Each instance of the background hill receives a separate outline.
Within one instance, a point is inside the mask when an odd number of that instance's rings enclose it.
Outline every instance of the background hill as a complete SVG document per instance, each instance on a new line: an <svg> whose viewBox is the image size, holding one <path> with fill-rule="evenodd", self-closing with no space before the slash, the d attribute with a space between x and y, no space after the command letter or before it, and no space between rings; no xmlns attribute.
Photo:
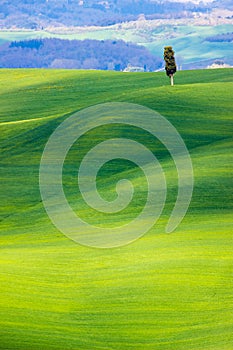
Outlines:
<svg viewBox="0 0 233 350"><path fill-rule="evenodd" d="M228 1L200 2L198 5L196 2L168 1L134 0L108 0L104 1L88 0L40 0L36 1L18 0L13 0L9 1L3 1L0 6L0 26L9 28L13 27L33 29L40 29L49 25L56 26L62 25L69 26L100 25L108 25L130 20L136 19L140 14L144 14L148 18L180 18L184 16L184 12L190 12L190 16L194 12L200 12L205 13L217 7L232 9L232 1Z"/></svg>
<svg viewBox="0 0 233 350"><path fill-rule="evenodd" d="M4 43L0 48L0 67L7 68L55 68L78 69L96 69L122 71L129 65L141 67L145 71L153 71L163 66L163 60L152 54L144 46L140 46L132 43L127 43L122 40L85 40L81 41L75 40L64 40L52 38L46 39L37 39L20 41L16 41L9 43Z"/></svg>
<svg viewBox="0 0 233 350"><path fill-rule="evenodd" d="M0 5L0 27L9 28L13 27L33 29L41 29L50 26L84 26L97 25L104 26L131 20L137 19L139 15L144 14L147 19L151 19L162 18L166 19L191 18L197 13L207 15L215 9L233 10L233 4L231 0L211 1L192 1L166 0L162 1L156 0L60 0L13 0L7 1L3 0Z"/></svg>
<svg viewBox="0 0 233 350"><path fill-rule="evenodd" d="M175 50L177 64L179 69L205 68L217 60L233 66L232 35L232 25L227 24L215 26L173 25L169 23L161 24L151 21L137 21L105 27L89 27L84 30L80 28L60 28L43 31L0 31L0 67L48 67L56 60L54 67L61 68L87 68L115 69L115 65L119 70L119 63L122 70L127 64L138 65L143 69L146 64L146 70L160 69L163 59L163 51L164 45L172 45ZM24 41L28 40L37 41L45 43L35 50L32 43ZM61 40L44 40L54 38Z"/></svg>
<svg viewBox="0 0 233 350"><path fill-rule="evenodd" d="M0 243L1 247L0 322L0 350L76 349L80 350L100 349L175 350L231 350L232 339L232 194L230 190L232 183L231 161L232 157L232 69L184 72L176 73L176 84L172 90L165 73L129 74L106 72L31 70L0 70L1 164L2 198ZM102 195L109 199L114 197L116 181L123 178L132 180L135 190L135 196L130 206L118 215L99 215L84 204L77 189L77 169L82 157L95 143L113 136L128 136L144 144L157 156L165 172L168 184L168 196L165 208L158 223L146 236L130 245L116 249L106 250L86 248L74 243L60 233L52 224L46 214L42 204L39 189L39 163L46 142L56 127L73 112L95 104L115 101L137 103L154 109L171 121L183 138L191 155L194 169L195 183L193 197L188 213L181 224L173 234L164 234L164 229L174 204L177 192L177 178L172 159L162 145L141 130L118 126L91 130L69 153L64 166L64 188L68 199L73 208L89 222L109 227L120 225L140 212L145 194L146 183L142 173L131 162L111 162L102 168L98 178L98 187Z"/></svg>
<svg viewBox="0 0 233 350"><path fill-rule="evenodd" d="M190 69L205 68L216 60L222 60L225 64L233 65L233 56L231 47L233 26L233 3L229 0L197 2L193 1L115 0L100 1L86 0L45 0L33 1L21 0L1 1L0 8L0 46L6 42L10 43L19 40L53 38L69 40L110 40L115 41L122 40L126 42L145 46L151 54L163 58L163 46L168 45L174 46L179 67L183 69ZM79 44L85 47L85 59L87 64L80 63L80 59L76 57L71 58L72 62L67 62L67 58L62 51L58 49L60 57L54 57L54 60L60 60L53 66L61 68L97 68L106 69L106 64L98 64L102 59L101 55L88 57L88 46L85 42ZM35 64L28 64L28 56L35 56L32 52L28 55L28 49L21 53L11 50L6 53L6 45L1 51L3 62L0 67L22 67L20 54L27 58L27 67L48 67L51 63L47 57L35 57ZM114 67L112 63L112 56L110 55L107 66ZM122 67L131 63L131 59L126 63L121 62ZM14 64L6 64L10 55L10 62L14 61ZM121 56L122 52L119 45L118 55ZM74 42L73 44L72 53L76 50ZM120 61L127 60L128 53L125 58ZM142 71L144 65L149 63L144 63L141 67ZM119 68L119 62L115 65ZM63 47L68 44L64 42ZM93 59L96 60L93 66ZM137 61L135 52L135 61ZM40 62L44 60L45 64Z"/></svg>

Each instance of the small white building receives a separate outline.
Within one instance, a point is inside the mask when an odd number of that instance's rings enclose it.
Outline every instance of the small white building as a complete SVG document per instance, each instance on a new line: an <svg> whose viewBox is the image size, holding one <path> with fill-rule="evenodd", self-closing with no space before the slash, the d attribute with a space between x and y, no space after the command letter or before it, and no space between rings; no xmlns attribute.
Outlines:
<svg viewBox="0 0 233 350"><path fill-rule="evenodd" d="M124 70L123 72L145 72L144 68L143 67L135 66L131 66L129 63L128 65Z"/></svg>

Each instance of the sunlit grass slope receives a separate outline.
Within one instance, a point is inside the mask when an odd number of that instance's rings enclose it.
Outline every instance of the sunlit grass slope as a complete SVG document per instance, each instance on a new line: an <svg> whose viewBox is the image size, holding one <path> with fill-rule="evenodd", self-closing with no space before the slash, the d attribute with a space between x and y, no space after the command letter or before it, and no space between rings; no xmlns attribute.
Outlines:
<svg viewBox="0 0 233 350"><path fill-rule="evenodd" d="M112 72L28 70L0 70L1 199L0 272L0 350L61 350L90 350L101 349L124 350L201 350L228 350L232 349L232 211L232 85L233 70L189 71L177 73L175 79L176 84L172 89L164 73L144 74L128 74ZM146 184L142 172L130 162L117 160L108 163L101 169L98 179L98 188L103 197L112 200L116 194L115 187L116 181L122 178L130 179L135 187L135 195L130 206L118 214L101 215L87 207L80 197L77 187L77 171L80 160L93 145L110 137L129 137L143 144L156 154L164 170L168 183L168 192L166 205L159 221L145 236L129 245L114 249L93 249L76 244L60 233L49 220L42 204L38 184L40 159L48 137L62 121L74 112L95 104L114 101L136 103L152 108L167 118L177 129L183 138L191 154L194 169L195 183L192 201L188 213L176 231L171 234L164 234L165 226L175 202L177 191L177 177L173 162L165 148L149 134L136 128L129 129L122 125L108 126L92 130L73 146L68 155L64 167L64 188L69 202L84 219L93 224L110 227L126 223L140 212L145 201Z"/></svg>

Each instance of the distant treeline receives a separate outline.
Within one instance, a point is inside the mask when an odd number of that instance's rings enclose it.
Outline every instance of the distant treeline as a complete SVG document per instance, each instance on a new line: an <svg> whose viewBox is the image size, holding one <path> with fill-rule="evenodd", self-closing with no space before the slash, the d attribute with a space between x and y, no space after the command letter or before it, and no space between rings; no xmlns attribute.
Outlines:
<svg viewBox="0 0 233 350"><path fill-rule="evenodd" d="M229 33L230 32L223 34L219 34L212 36L206 38L207 41L212 42L232 42L233 40L233 32Z"/></svg>
<svg viewBox="0 0 233 350"><path fill-rule="evenodd" d="M100 25L100 26L113 24L123 22L127 20L133 20L137 19L138 15L143 14L148 18L172 18L182 16L184 11L193 12L203 12L210 10L210 6L205 3L201 2L197 6L190 1L186 3L177 1L177 2L167 0L163 1L139 0L85 0L81 1L77 0L13 0L9 1L0 1L0 27L9 28L16 25L18 28L39 29L49 26L58 26L62 25L69 26Z"/></svg>
<svg viewBox="0 0 233 350"><path fill-rule="evenodd" d="M39 39L20 41L15 41L10 43L6 43L0 46L0 68L56 68L79 69L90 69L113 70L119 71L123 70L129 65L142 67L146 71L154 71L162 66L162 59L153 55L144 47L131 43L127 43L121 40L117 41L107 40L97 41L99 40L86 40L82 41L76 40L64 40L52 38L46 39Z"/></svg>

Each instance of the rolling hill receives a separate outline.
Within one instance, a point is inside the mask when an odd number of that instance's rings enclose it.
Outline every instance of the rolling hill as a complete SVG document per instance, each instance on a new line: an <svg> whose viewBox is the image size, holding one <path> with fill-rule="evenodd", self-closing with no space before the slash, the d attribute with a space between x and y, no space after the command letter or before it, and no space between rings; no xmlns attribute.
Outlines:
<svg viewBox="0 0 233 350"><path fill-rule="evenodd" d="M98 44L102 46L101 42L110 40L115 41L125 41L127 45L135 44L146 47L152 54L158 57L162 60L163 56L163 50L165 45L171 45L175 49L177 64L184 69L196 69L205 68L217 59L221 59L226 63L232 65L233 61L231 42L225 41L219 41L218 36L232 32L232 24L210 25L180 23L176 21L164 20L165 21L135 21L103 27L96 27L56 28L49 28L48 30L26 31L8 30L0 32L0 46L3 61L5 57L6 65L0 67L22 67L17 65L20 60L18 56L18 52L11 49L10 58L4 56L4 44L26 40L49 38L58 38L61 40L84 40L88 39L101 41ZM73 48L65 53L59 48L56 50L58 58L66 58L67 55L72 55L75 60L75 50L77 50L77 43L73 41ZM35 56L33 65L27 66L33 68L35 64L37 69L42 66L37 63L37 59ZM29 53L25 50L22 55L29 55L33 58L36 54L36 52ZM87 44L86 51L82 51L89 60L88 52L89 48ZM44 54L43 60L50 62L51 58ZM11 63L13 60L14 66L7 66L7 62ZM109 52L109 64L111 64L112 58ZM123 51L119 49L119 56L123 55ZM127 60L127 51L124 56ZM209 36L214 39L209 41ZM68 44L64 41L64 47ZM101 59L101 55L96 56ZM92 68L90 64L88 68ZM73 68L80 68L78 66Z"/></svg>
<svg viewBox="0 0 233 350"><path fill-rule="evenodd" d="M178 72L175 77L175 86L171 88L165 73L125 73L94 71L56 70L13 70L1 69L0 74L1 180L2 184L1 202L0 267L0 350L76 349L151 350L231 350L232 344L232 182L232 69L188 71ZM91 106L108 102L128 102L148 107L158 112L173 124L184 140L192 158L195 184L192 200L187 214L173 234L165 234L165 227L174 205L177 193L177 177L173 160L163 145L143 130L119 124L94 128L82 137L71 149L64 164L63 183L67 199L78 215L92 224L107 227L113 227L125 224L141 212L146 196L146 181L140 169L130 161L116 159L102 167L97 178L98 189L104 198L111 200L116 197L115 186L117 181L126 178L131 180L135 190L133 200L126 209L114 214L99 213L85 205L77 187L77 170L82 158L94 145L111 137L129 137L141 143L155 154L164 170L166 176L168 193L165 207L156 225L142 238L129 245L112 249L96 249L82 246L70 240L55 228L48 217L42 203L39 187L39 169L41 157L48 138L58 125L74 113Z"/></svg>

